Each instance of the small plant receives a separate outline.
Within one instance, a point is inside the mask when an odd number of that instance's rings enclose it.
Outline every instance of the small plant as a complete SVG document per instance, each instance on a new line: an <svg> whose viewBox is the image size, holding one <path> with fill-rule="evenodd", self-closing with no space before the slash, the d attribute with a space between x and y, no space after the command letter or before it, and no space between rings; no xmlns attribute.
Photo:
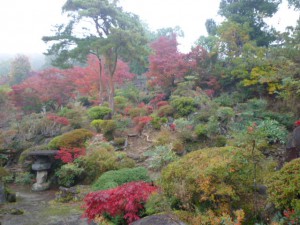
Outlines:
<svg viewBox="0 0 300 225"><path fill-rule="evenodd" d="M102 120L98 119L100 120L93 120L91 124L91 126L96 127L94 128L98 131L96 132L102 132L107 139L111 140L113 138L113 134L116 128L117 128L117 124L115 120Z"/></svg>
<svg viewBox="0 0 300 225"><path fill-rule="evenodd" d="M172 148L168 146L156 146L154 150L147 151L144 155L150 157L150 163L149 167L155 170L159 170L164 167L171 162L172 162L179 158L178 157L174 151L172 151Z"/></svg>
<svg viewBox="0 0 300 225"><path fill-rule="evenodd" d="M87 219L93 220L98 217L103 217L111 221L117 217L121 218L122 220L114 224L124 224L125 221L129 224L139 219L140 219L141 214L144 209L144 205L148 199L151 194L157 191L156 187L144 182L140 181L138 182L134 182L128 183L113 189L106 190L89 193L84 200L86 209L84 215Z"/></svg>
<svg viewBox="0 0 300 225"><path fill-rule="evenodd" d="M22 185L32 184L34 180L35 176L32 174L28 172L20 172L22 173L17 173L15 178L15 182L18 184L24 184Z"/></svg>
<svg viewBox="0 0 300 225"><path fill-rule="evenodd" d="M69 187L73 186L76 182L76 179L82 174L84 169L77 166L78 165L73 163L69 163L64 165L54 174L58 177L58 183L63 186L65 187Z"/></svg>
<svg viewBox="0 0 300 225"><path fill-rule="evenodd" d="M150 178L147 171L148 170L143 167L138 167L134 168L125 168L118 170L114 170L106 172L99 177L93 185L93 190L104 190L117 187L117 186L134 181L141 181L150 182Z"/></svg>

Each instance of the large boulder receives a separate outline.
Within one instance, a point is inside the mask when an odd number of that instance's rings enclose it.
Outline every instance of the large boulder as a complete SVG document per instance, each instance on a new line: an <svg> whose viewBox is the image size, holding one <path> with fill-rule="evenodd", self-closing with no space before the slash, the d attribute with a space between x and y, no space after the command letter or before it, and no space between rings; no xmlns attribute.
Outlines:
<svg viewBox="0 0 300 225"><path fill-rule="evenodd" d="M154 215L143 218L131 224L134 225L186 225L186 224L179 220L175 215L167 214L162 214L158 215Z"/></svg>

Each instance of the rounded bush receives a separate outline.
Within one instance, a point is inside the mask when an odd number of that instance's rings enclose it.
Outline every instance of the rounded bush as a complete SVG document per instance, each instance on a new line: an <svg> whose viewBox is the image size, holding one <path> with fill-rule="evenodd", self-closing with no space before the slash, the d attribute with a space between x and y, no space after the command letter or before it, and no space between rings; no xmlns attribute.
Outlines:
<svg viewBox="0 0 300 225"><path fill-rule="evenodd" d="M196 107L197 105L194 99L195 98L187 97L174 97L171 101L171 107L172 105L176 112L176 113L179 117L186 116L187 116L192 113L196 111Z"/></svg>
<svg viewBox="0 0 300 225"><path fill-rule="evenodd" d="M70 163L63 165L56 173L57 178L58 176L58 183L63 186L65 187L69 187L73 186L76 182L76 179L82 174L84 169L80 168L75 164L71 163Z"/></svg>
<svg viewBox="0 0 300 225"><path fill-rule="evenodd" d="M51 149L58 149L62 147L65 147L70 148L75 147L82 148L87 140L93 136L93 134L91 131L84 129L77 129L72 131L71 131L64 134L56 137L51 140L48 145L48 148Z"/></svg>
<svg viewBox="0 0 300 225"><path fill-rule="evenodd" d="M106 172L100 176L92 186L94 190L104 190L119 186L126 183L134 181L142 181L149 182L150 178L147 171L148 170L143 167L138 167L134 168L125 168L118 170L114 170Z"/></svg>
<svg viewBox="0 0 300 225"><path fill-rule="evenodd" d="M300 158L294 160L284 165L282 169L274 173L274 174L268 181L267 188L268 186L268 196L270 201L273 202L278 209L294 209L299 205L300 197L299 199L300 193ZM296 209L300 211L300 207Z"/></svg>
<svg viewBox="0 0 300 225"><path fill-rule="evenodd" d="M92 120L103 119L104 119L105 116L107 116L112 113L112 110L109 108L105 106L97 106L90 108L87 113L89 114L88 115Z"/></svg>
<svg viewBox="0 0 300 225"><path fill-rule="evenodd" d="M167 196L174 199L174 202L181 207L190 210L194 208L194 206L201 206L201 210L212 210L216 212L230 212L232 207L235 205L239 205L239 199L247 199L243 195L246 193L251 193L251 184L252 180L249 176L252 172L252 168L247 159L249 153L238 148L232 147L223 147L219 148L208 148L192 152L186 155L180 159L170 164L162 171L161 182L162 187Z"/></svg>

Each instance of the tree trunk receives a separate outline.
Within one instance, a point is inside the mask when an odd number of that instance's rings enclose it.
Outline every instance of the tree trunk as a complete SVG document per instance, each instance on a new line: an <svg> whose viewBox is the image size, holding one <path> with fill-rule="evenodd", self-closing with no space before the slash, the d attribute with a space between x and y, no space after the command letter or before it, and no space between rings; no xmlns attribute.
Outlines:
<svg viewBox="0 0 300 225"><path fill-rule="evenodd" d="M115 108L114 99L115 93L115 89L113 80L113 76L109 76L109 88L110 86L109 91L109 104L111 111L112 109L112 114L114 114Z"/></svg>
<svg viewBox="0 0 300 225"><path fill-rule="evenodd" d="M101 58L97 56L99 65L99 101L100 101L99 103L101 106L104 101L104 89L102 77L102 63Z"/></svg>

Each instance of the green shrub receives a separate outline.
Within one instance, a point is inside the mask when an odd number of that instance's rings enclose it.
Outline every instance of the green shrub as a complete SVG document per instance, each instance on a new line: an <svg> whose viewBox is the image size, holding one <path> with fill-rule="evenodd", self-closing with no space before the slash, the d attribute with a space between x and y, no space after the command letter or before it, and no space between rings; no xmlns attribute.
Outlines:
<svg viewBox="0 0 300 225"><path fill-rule="evenodd" d="M190 114L196 111L197 104L195 102L194 98L186 97L175 97L171 100L170 104L172 105L175 110L177 116L180 117L188 116Z"/></svg>
<svg viewBox="0 0 300 225"><path fill-rule="evenodd" d="M147 110L144 108L133 108L129 110L129 114L131 118L134 118L139 116L143 116L147 115Z"/></svg>
<svg viewBox="0 0 300 225"><path fill-rule="evenodd" d="M164 195L160 192L156 192L150 196L145 205L146 213L148 215L158 214L163 212L167 212L171 211L170 202L170 200Z"/></svg>
<svg viewBox="0 0 300 225"><path fill-rule="evenodd" d="M20 172L22 173L17 173L15 178L15 182L18 184L22 184L24 185L28 184L32 184L35 177L34 175L28 172Z"/></svg>
<svg viewBox="0 0 300 225"><path fill-rule="evenodd" d="M160 130L162 125L167 123L168 121L168 119L164 117L159 117L154 115L150 117L152 117L152 119L150 123L154 129L159 130Z"/></svg>
<svg viewBox="0 0 300 225"><path fill-rule="evenodd" d="M233 109L229 107L219 107L217 110L216 115L219 121L227 124L230 120L231 119L232 119L235 114Z"/></svg>
<svg viewBox="0 0 300 225"><path fill-rule="evenodd" d="M227 142L227 138L225 136L221 135L218 135L212 138L213 142L213 147L222 147L226 146Z"/></svg>
<svg viewBox="0 0 300 225"><path fill-rule="evenodd" d="M120 137L118 138L114 138L114 144L118 146L124 146L125 142L126 142L126 138Z"/></svg>
<svg viewBox="0 0 300 225"><path fill-rule="evenodd" d="M172 148L168 146L155 146L155 148L156 149L145 152L144 155L150 157L149 167L152 169L156 170L160 170L161 169L171 162L172 162L179 158L178 157L174 151L172 151Z"/></svg>
<svg viewBox="0 0 300 225"><path fill-rule="evenodd" d="M76 180L80 177L84 170L83 168L79 168L78 165L77 165L73 163L69 163L64 165L54 174L58 177L58 183L61 185L65 187L69 187L73 186L76 182Z"/></svg>
<svg viewBox="0 0 300 225"><path fill-rule="evenodd" d="M168 197L174 199L173 203L174 207L184 208L186 210L195 210L196 207L203 212L208 210L212 210L217 213L230 212L234 206L242 206L241 201L247 201L247 194L251 195L252 179L250 175L253 174L253 165L249 164L249 159L250 155L249 151L244 150L233 147L224 147L220 148L208 148L192 152L184 156L180 159L170 164L162 171L161 180L161 186Z"/></svg>
<svg viewBox="0 0 300 225"><path fill-rule="evenodd" d="M172 116L174 112L174 108L172 106L168 105L163 105L165 106L161 106L158 110L157 115L161 117L170 116Z"/></svg>
<svg viewBox="0 0 300 225"><path fill-rule="evenodd" d="M90 119L95 120L100 119L104 119L105 116L107 116L112 113L112 110L110 108L103 106L97 106L90 108L87 113L90 118Z"/></svg>
<svg viewBox="0 0 300 225"><path fill-rule="evenodd" d="M198 138L206 138L207 136L207 129L206 125L202 124L198 124L195 128L195 130L194 130Z"/></svg>
<svg viewBox="0 0 300 225"><path fill-rule="evenodd" d="M128 99L122 96L116 96L114 97L115 107L118 109L124 109L128 102Z"/></svg>
<svg viewBox="0 0 300 225"><path fill-rule="evenodd" d="M116 124L115 120L102 120L98 119L100 120L94 120L91 122L91 126L93 126L96 130L98 132L102 132L107 139L111 140L113 136L113 133L117 127L117 122Z"/></svg>
<svg viewBox="0 0 300 225"><path fill-rule="evenodd" d="M93 136L93 134L91 131L84 129L77 129L72 131L71 131L64 134L56 137L54 138L49 142L48 147L50 149L58 149L62 147L66 147L68 148L75 147L82 148L87 140Z"/></svg>
<svg viewBox="0 0 300 225"><path fill-rule="evenodd" d="M134 181L141 181L150 182L150 177L149 177L147 169L143 167L138 167L134 168L125 168L118 170L114 170L103 173L95 182L92 187L94 191L99 190L104 190L116 187L122 185L122 184Z"/></svg>
<svg viewBox="0 0 300 225"><path fill-rule="evenodd" d="M72 105L72 108L63 107L58 113L58 116L66 117L69 121L72 128L77 129L85 127L89 124L89 120L87 115L86 114L86 109L80 105Z"/></svg>
<svg viewBox="0 0 300 225"><path fill-rule="evenodd" d="M135 166L135 161L127 157L125 153L115 152L113 147L109 145L105 146L103 145L90 149L88 148L87 155L80 157L75 160L80 167L84 169L85 181L89 183L92 182L103 173L110 170L117 170L123 168L130 168Z"/></svg>
<svg viewBox="0 0 300 225"><path fill-rule="evenodd" d="M277 121L269 119L267 119L262 121L261 121L257 127L257 132L261 134L266 137L269 143L279 143L283 144L286 142L288 133L285 127L281 125Z"/></svg>
<svg viewBox="0 0 300 225"><path fill-rule="evenodd" d="M300 197L299 199L300 193L300 159L295 159L290 162L284 165L282 169L274 173L274 175L269 179L267 185L268 189L268 196L269 200L275 204L276 208L281 209L294 209L300 211L299 202L300 204Z"/></svg>

